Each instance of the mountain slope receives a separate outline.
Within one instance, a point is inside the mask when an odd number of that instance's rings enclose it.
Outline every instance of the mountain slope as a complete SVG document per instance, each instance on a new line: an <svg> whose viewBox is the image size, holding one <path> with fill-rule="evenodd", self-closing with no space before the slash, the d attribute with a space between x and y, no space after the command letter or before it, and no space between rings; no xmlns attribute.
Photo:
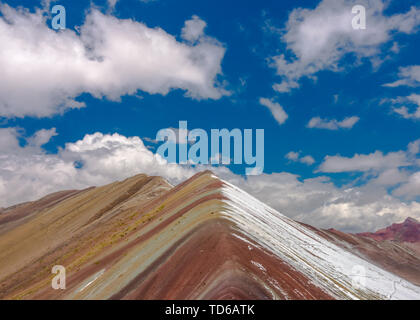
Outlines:
<svg viewBox="0 0 420 320"><path fill-rule="evenodd" d="M101 242L109 233L120 232L124 226L121 223L125 215L132 214L143 203L160 195L171 187L167 182L158 177L148 177L144 175L139 175L121 182L116 182L99 188L90 188L80 191L61 192L63 196L57 201L56 194L45 197L41 200L23 204L5 210L0 215L0 297L7 296L10 292L18 291L41 279L50 278L52 265L60 264L70 266L67 271L71 270L76 261L92 248L97 242ZM13 220L9 218L14 216L18 218ZM21 214L22 210L26 213Z"/></svg>
<svg viewBox="0 0 420 320"><path fill-rule="evenodd" d="M142 176L128 179L124 182L83 191L40 211L36 217L0 235L0 249L9 248L0 258L12 259L12 266L17 272L13 273L6 265L0 263L0 298L49 299L388 299L420 299L420 288L379 267L322 235L322 231L296 222L272 209L241 190L206 171L173 188L161 179ZM50 268L56 264L64 265L67 271L67 290L52 290ZM28 257L24 257L24 250L41 247ZM358 276L365 286L351 285ZM49 234L50 242L45 242L44 234ZM22 239L31 234L29 243ZM23 240L25 245L16 244Z"/></svg>
<svg viewBox="0 0 420 320"><path fill-rule="evenodd" d="M347 234L334 229L324 230L319 230L315 229L316 232L338 246L356 255L365 260L367 260L376 265L409 281L418 286L420 285L420 252L417 248L418 243L410 243L386 240L384 241L372 239L368 237L361 236L354 234Z"/></svg>
<svg viewBox="0 0 420 320"><path fill-rule="evenodd" d="M404 222L399 224L395 223L388 227L377 231L373 233L359 233L358 236L368 237L377 240L381 241L388 240L394 240L402 242L412 242L410 243L420 242L420 223L416 220L412 218L407 218Z"/></svg>

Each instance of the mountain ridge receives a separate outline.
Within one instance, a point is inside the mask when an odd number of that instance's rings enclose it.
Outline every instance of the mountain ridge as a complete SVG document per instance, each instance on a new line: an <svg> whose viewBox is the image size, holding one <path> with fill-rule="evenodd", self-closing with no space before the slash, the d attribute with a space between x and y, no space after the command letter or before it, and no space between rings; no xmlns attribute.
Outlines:
<svg viewBox="0 0 420 320"><path fill-rule="evenodd" d="M0 248L16 241L35 228L35 236L23 246L15 244L12 251L0 253L15 267L16 273L0 263L0 273L8 276L0 278L0 297L8 299L376 299L412 297L420 297L420 288L382 269L380 265L355 253L349 244L343 247L331 240L335 235L294 221L264 204L242 190L219 178L209 171L204 171L174 187L161 178L152 178L141 175L100 187L96 187L71 196L37 214L33 220L24 222L0 236ZM67 290L53 291L49 285L51 278L50 269L55 264L65 265L68 273ZM353 287L351 270L354 265L363 265L374 281L368 278L365 288ZM32 246L44 248L47 244L46 250L33 250L31 258L21 256ZM42 240L46 232L53 243ZM56 230L60 236L49 233L44 230ZM33 225L41 225L38 231ZM415 258L411 263L419 263Z"/></svg>
<svg viewBox="0 0 420 320"><path fill-rule="evenodd" d="M420 224L415 218L407 217L404 222L400 223L395 223L390 226L386 227L375 232L370 232L358 233L357 235L374 239L380 241L389 240L393 240L413 243L420 242Z"/></svg>

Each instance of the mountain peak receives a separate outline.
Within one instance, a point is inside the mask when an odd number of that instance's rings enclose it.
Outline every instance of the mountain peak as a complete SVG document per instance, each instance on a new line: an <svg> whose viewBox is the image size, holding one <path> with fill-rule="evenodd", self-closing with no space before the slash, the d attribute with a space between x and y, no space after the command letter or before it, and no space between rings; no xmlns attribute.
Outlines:
<svg viewBox="0 0 420 320"><path fill-rule="evenodd" d="M419 224L418 220L415 219L411 217L409 217L402 223L405 224Z"/></svg>
<svg viewBox="0 0 420 320"><path fill-rule="evenodd" d="M420 224L415 218L408 217L401 223L395 223L388 227L384 228L372 233L372 232L359 233L358 235L361 236L371 238L378 241L390 240L404 242L412 242L410 243L420 242Z"/></svg>
<svg viewBox="0 0 420 320"><path fill-rule="evenodd" d="M159 179L140 175L118 182L69 195L63 200L58 200L25 219L15 221L22 227L15 229L15 224L5 223L6 230L0 236L0 258L0 298L80 299L352 299L411 298L420 296L420 288L384 270L370 262L336 245L321 235L318 229L298 223L266 205L241 189L217 177L210 171L203 171L173 188ZM62 257L60 263L68 268L68 286L65 291L52 289L49 283L51 266L58 258ZM364 286L356 289L351 285L354 266L363 266L370 273ZM22 228L31 230L31 239L21 232ZM404 284L396 289L394 285L396 280ZM8 254L10 245L13 245L13 255ZM28 276L34 274L40 275L41 279ZM43 288L38 283L46 283Z"/></svg>

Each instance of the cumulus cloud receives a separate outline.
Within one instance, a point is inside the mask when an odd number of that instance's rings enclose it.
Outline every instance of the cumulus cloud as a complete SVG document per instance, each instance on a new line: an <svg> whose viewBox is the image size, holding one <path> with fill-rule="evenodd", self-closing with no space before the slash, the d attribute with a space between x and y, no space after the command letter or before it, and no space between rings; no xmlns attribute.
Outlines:
<svg viewBox="0 0 420 320"><path fill-rule="evenodd" d="M409 178L409 174L407 171L401 170L398 168L386 168L388 169L384 169L377 174L376 178L373 178L370 182L370 184L374 185L385 186L393 186L398 185L401 183L405 183Z"/></svg>
<svg viewBox="0 0 420 320"><path fill-rule="evenodd" d="M2 152L2 154L5 154L19 148L19 142L17 138L19 135L18 130L15 128L0 128L0 149Z"/></svg>
<svg viewBox="0 0 420 320"><path fill-rule="evenodd" d="M49 193L67 189L79 189L95 185L101 185L126 178L139 173L162 176L174 184L178 183L188 178L200 170L208 167L191 167L168 163L158 155L147 149L139 137L126 137L119 134L105 134L99 133L89 134L75 142L69 142L55 154L48 154L42 148L49 138L57 134L54 128L40 130L30 137L24 137L22 130L14 128L1 128L0 133L0 149L5 151L0 154L0 207L39 198ZM418 189L418 174L413 176L401 174L399 178L401 188L392 195L387 192L384 181L395 181L398 172L389 172L376 182L356 187L347 186L337 187L325 176L302 180L299 176L286 172L244 177L233 173L226 167L220 166L210 168L220 177L233 183L290 217L320 227L333 227L348 231L359 231L374 230L407 217L420 218L420 205L417 201L403 202L396 196L404 196ZM406 156L414 159L419 150L420 140L410 143ZM19 144L19 138L28 142L23 146Z"/></svg>
<svg viewBox="0 0 420 320"><path fill-rule="evenodd" d="M95 9L91 9L87 14L84 24L76 32L68 29L57 32L47 26L45 17L40 9L33 13L25 9L15 9L5 4L0 4L0 41L2 49L0 55L0 68L2 75L0 82L0 116L9 117L19 117L30 116L43 117L62 112L71 108L82 108L84 104L76 100L82 93L88 93L97 98L105 97L110 100L117 101L124 95L134 95L139 90L154 94L165 94L174 89L184 90L187 96L196 99L217 99L228 93L218 82L218 77L222 74L221 63L226 49L215 39L201 34L194 43L177 41L175 37L159 28L150 28L143 24L130 19L119 19L111 15L106 15ZM192 21L186 21L186 29L192 31L191 24L204 23L196 17Z"/></svg>
<svg viewBox="0 0 420 320"><path fill-rule="evenodd" d="M419 179L420 162L418 156L420 149L420 139L412 142L408 145L407 150L403 150L395 152L390 152L386 154L380 151L376 151L370 154L356 154L352 157L343 157L338 155L334 156L326 156L323 162L319 167L318 172L334 173L351 172L362 172L371 176L367 185L383 187L396 187L391 193L396 196L408 199L414 199L418 196L420 196Z"/></svg>
<svg viewBox="0 0 420 320"><path fill-rule="evenodd" d="M362 58L369 58L373 63L378 60L381 52L381 46L391 41L394 34L399 33L410 34L416 32L420 23L420 10L414 7L405 13L388 16L384 14L386 1L380 0L373 0L361 3L357 0L322 0L315 9L296 8L290 14L281 39L286 45L286 52L271 58L271 66L277 70L277 74L282 77L282 82L276 84L272 87L279 92L286 92L299 87L299 81L303 76L316 80L316 73L322 70L329 70L335 72L341 71L345 68L340 63L345 55L352 54L356 59L355 64L359 63ZM355 16L352 12L352 6L362 4L366 7L366 19L367 27L363 30L353 30L352 25L352 20ZM394 40L393 47L398 44Z"/></svg>
<svg viewBox="0 0 420 320"><path fill-rule="evenodd" d="M406 203L388 193L384 187L369 185L357 187L336 187L327 176L301 180L299 176L285 172L250 176L245 180L237 176L230 177L230 181L236 184L262 201L277 209L282 213L294 219L322 228L329 228L333 227L348 232L374 231L378 229L403 220L408 217L420 218L420 203L415 201Z"/></svg>
<svg viewBox="0 0 420 320"><path fill-rule="evenodd" d="M337 187L327 175L304 179L297 175L286 172L274 173L248 177L244 179L238 176L225 174L227 179L291 218L322 228L335 228L348 232L374 231L393 223L402 221L408 217L420 218L420 204L417 198L420 194L420 180L418 155L420 151L420 139L410 143L406 150L385 154L379 151L366 155L355 155L349 158L337 156L327 156L318 171L331 173L346 172L362 172L370 175L364 179ZM290 152L285 156L292 161L300 161L300 152Z"/></svg>
<svg viewBox="0 0 420 320"><path fill-rule="evenodd" d="M299 152L290 151L290 152L286 154L285 158L289 160L295 162L299 162L307 165L311 165L316 162L315 161L313 157L309 155L308 155L301 157Z"/></svg>
<svg viewBox="0 0 420 320"><path fill-rule="evenodd" d="M400 67L399 70L399 74L398 72L399 79L394 82L390 83L384 84L384 86L389 87L408 86L412 87L416 87L420 86L420 65L414 65L412 66L404 67Z"/></svg>
<svg viewBox="0 0 420 320"><path fill-rule="evenodd" d="M407 150L409 155L412 157L416 156L419 152L420 154L420 139L419 139L410 143L409 142L408 148Z"/></svg>
<svg viewBox="0 0 420 320"><path fill-rule="evenodd" d="M300 162L301 162L308 165L312 165L315 161L313 157L309 155L308 155L306 156L305 156L301 158L300 157Z"/></svg>
<svg viewBox="0 0 420 320"><path fill-rule="evenodd" d="M0 189L0 207L30 200L34 200L49 193L65 189L84 188L95 185L101 185L126 178L139 173L161 176L176 184L197 172L190 168L168 163L158 155L147 149L139 137L127 137L117 134L108 134L96 133L87 135L82 139L72 143L68 143L56 154L48 154L40 147L56 134L55 129L41 130L26 139L28 143L24 146L20 146L18 139L23 134L14 128L2 128L0 132L0 147L4 152L0 156L0 185L6 186Z"/></svg>
<svg viewBox="0 0 420 320"><path fill-rule="evenodd" d="M198 16L194 15L191 20L186 21L181 34L182 38L188 41L196 41L202 37L204 36L204 30L207 26L206 22L199 18Z"/></svg>
<svg viewBox="0 0 420 320"><path fill-rule="evenodd" d="M410 198L411 197L413 198L417 196L420 196L420 172L416 172L416 173L410 176L407 182L403 184L399 187L393 191L393 194L398 196L402 196Z"/></svg>
<svg viewBox="0 0 420 320"><path fill-rule="evenodd" d="M340 121L339 121L335 119L323 119L319 117L314 117L308 122L307 127L310 128L314 128L331 130L346 129L350 129L358 122L360 118L356 116L351 116L353 117L348 117Z"/></svg>
<svg viewBox="0 0 420 320"><path fill-rule="evenodd" d="M372 170L381 170L389 168L402 167L411 165L407 158L406 153L402 151L396 152L391 152L385 155L380 151L375 151L375 152L367 155L361 154L356 154L352 157L332 156L326 156L323 163L320 166L319 171L332 173L345 172L364 172Z"/></svg>
<svg viewBox="0 0 420 320"><path fill-rule="evenodd" d="M263 106L267 107L270 111L272 115L275 119L280 125L284 123L287 120L288 116L281 105L269 99L265 98L259 98L259 103Z"/></svg>

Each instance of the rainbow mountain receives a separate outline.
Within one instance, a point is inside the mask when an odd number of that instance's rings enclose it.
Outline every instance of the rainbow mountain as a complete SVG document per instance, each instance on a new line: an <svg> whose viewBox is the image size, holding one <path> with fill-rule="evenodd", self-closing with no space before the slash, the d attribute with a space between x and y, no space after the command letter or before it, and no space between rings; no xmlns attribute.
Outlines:
<svg viewBox="0 0 420 320"><path fill-rule="evenodd" d="M0 210L0 299L266 299L420 299L420 253L413 247L397 241L382 241L361 235L347 234L333 229L323 230L292 220L235 186L218 178L211 171L205 171L174 187L161 177L152 177L142 174L104 186L78 190L61 191L47 196L37 201L29 202ZM55 289L50 285L55 275L51 271L56 264L66 268L66 289Z"/></svg>

